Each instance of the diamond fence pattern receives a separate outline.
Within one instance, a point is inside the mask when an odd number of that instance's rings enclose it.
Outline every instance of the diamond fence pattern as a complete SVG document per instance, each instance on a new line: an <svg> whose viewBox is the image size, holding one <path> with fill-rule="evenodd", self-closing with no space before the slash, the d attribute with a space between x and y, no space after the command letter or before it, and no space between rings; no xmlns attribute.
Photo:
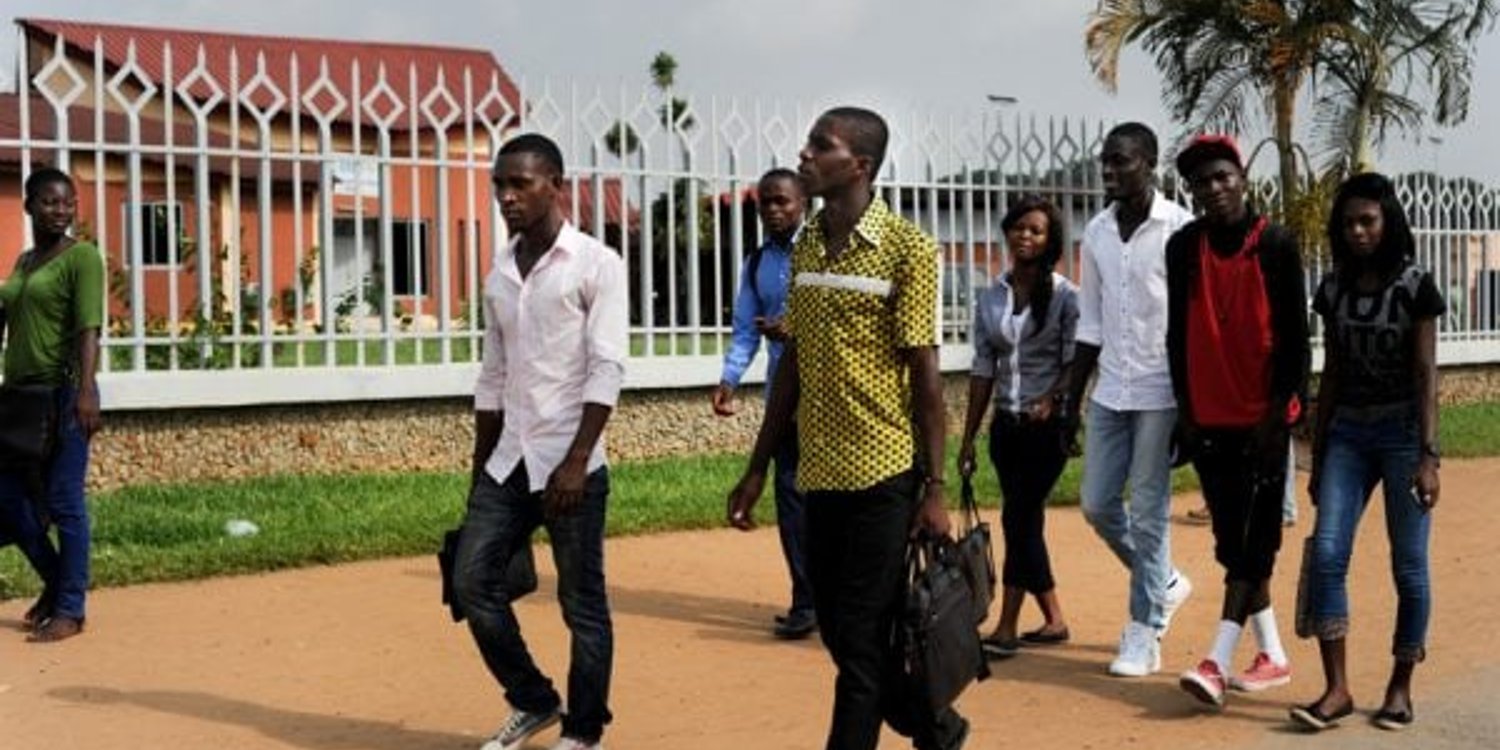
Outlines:
<svg viewBox="0 0 1500 750"><path fill-rule="evenodd" d="M286 401L297 388L282 376L316 371L368 399L464 389L480 355L482 280L506 235L488 191L489 162L498 145L516 132L538 131L557 139L568 162L567 208L573 221L621 251L630 270L634 386L701 385L716 382L742 262L761 239L752 189L766 169L795 165L803 136L823 107L622 87L611 90L543 82L509 97L494 70L393 69L373 58L336 71L322 58L299 81L297 60L234 56L227 75L208 64L204 49L146 50L131 44L123 61L105 61L103 49L67 50L59 43L43 66L29 74L22 54L20 137L0 139L0 148L19 152L23 173L45 163L72 170L86 198L79 229L102 246L111 269L104 365L114 377L156 394L142 403L174 405L173 383L232 373ZM943 249L941 331L946 367L966 367L968 330L974 296L1005 264L999 220L1017 194L1036 191L1054 200L1066 218L1065 247L1074 248L1088 218L1105 207L1096 161L1108 123L992 112L950 116L932 112L888 112L893 136L879 189L888 202L936 238ZM1500 194L1478 183L1421 175L1401 178L1401 194L1419 234L1421 261L1434 270L1451 303L1441 329L1446 361L1500 361ZM426 389L369 382L371 374L406 367L439 385ZM1324 269L1321 254L1311 252L1309 289ZM206 385L177 401L215 402ZM152 78L139 56L163 60L162 75ZM1273 183L1253 190L1256 201L1275 200ZM1076 275L1076 253L1068 252L1060 270Z"/></svg>

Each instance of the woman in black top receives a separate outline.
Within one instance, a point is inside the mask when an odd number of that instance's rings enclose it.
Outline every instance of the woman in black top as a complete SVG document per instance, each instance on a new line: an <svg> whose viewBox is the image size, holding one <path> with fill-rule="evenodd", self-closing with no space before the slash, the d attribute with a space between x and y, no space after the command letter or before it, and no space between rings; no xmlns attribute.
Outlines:
<svg viewBox="0 0 1500 750"><path fill-rule="evenodd" d="M1398 601L1392 650L1394 665L1375 724L1387 729L1400 729L1412 723L1411 678L1416 664L1425 657L1425 639L1431 608L1428 565L1428 542L1433 510L1440 497L1436 357L1437 321L1446 307L1430 273L1415 264L1415 241L1390 180L1376 173L1353 176L1341 186L1330 215L1328 231L1334 269L1322 279L1313 306L1325 323L1325 368L1320 382L1310 492L1317 509L1306 617L1299 613L1298 632L1318 638L1327 685L1318 701L1291 709L1293 720L1319 730L1352 713L1354 705L1345 664L1349 613L1346 578L1358 523L1375 485L1383 485L1385 518Z"/></svg>

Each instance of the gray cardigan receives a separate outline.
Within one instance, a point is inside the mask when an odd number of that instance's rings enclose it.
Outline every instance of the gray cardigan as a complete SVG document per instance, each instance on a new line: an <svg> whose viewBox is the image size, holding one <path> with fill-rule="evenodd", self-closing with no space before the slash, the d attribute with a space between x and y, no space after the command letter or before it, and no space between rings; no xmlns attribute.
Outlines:
<svg viewBox="0 0 1500 750"><path fill-rule="evenodd" d="M1018 355L1016 347L1001 334L1003 322L1010 316L1012 293L1007 272L981 293L976 304L973 332L974 358L970 374L995 380L995 401L997 409L1018 413L1048 391L1074 355L1075 333L1079 316L1077 287L1063 275L1053 273L1053 293L1044 319L1038 329L1034 311L1021 332ZM1012 393L1017 371L1020 377L1015 398Z"/></svg>

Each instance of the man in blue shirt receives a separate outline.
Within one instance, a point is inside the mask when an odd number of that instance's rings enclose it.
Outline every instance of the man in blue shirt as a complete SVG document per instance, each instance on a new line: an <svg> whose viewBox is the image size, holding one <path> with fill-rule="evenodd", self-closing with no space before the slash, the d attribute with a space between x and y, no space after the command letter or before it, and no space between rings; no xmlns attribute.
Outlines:
<svg viewBox="0 0 1500 750"><path fill-rule="evenodd" d="M785 334L783 319L790 283L791 253L794 239L800 227L806 203L804 192L795 172L781 167L767 172L758 183L758 212L767 238L760 248L745 259L734 307L732 340L724 362L721 379L712 396L713 411L721 418L736 414L735 391L744 373L758 351L763 337L767 340L766 396L769 403L769 388L782 353ZM817 627L805 564L804 497L794 488L798 455L796 440L788 440L777 450L774 488L778 524L782 546L792 579L792 604L787 614L776 617L775 636L785 639L804 639Z"/></svg>

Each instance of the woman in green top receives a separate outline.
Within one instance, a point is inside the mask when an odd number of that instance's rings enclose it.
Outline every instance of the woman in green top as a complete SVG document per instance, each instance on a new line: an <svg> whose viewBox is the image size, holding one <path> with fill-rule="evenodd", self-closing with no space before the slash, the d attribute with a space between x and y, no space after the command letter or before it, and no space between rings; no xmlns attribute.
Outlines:
<svg viewBox="0 0 1500 750"><path fill-rule="evenodd" d="M39 486L25 469L0 470L0 531L13 538L46 583L41 599L26 614L33 642L60 641L82 632L85 619L84 603L89 581L90 526L84 498L90 439L100 426L100 403L95 374L99 353L99 333L103 318L104 262L98 248L69 235L76 213L76 192L70 177L57 169L45 168L36 171L25 181L25 210L31 219L35 246L21 255L11 275L0 288L0 341L4 343L4 382L12 384L54 385L60 421L52 456L42 466ZM58 546L54 549L36 510L58 527Z"/></svg>

